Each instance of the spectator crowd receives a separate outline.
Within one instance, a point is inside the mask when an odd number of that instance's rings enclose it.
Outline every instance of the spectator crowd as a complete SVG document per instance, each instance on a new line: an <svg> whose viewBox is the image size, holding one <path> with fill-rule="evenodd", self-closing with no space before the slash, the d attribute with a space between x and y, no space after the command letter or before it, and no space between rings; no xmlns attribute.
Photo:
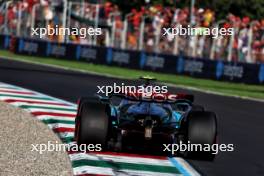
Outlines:
<svg viewBox="0 0 264 176"><path fill-rule="evenodd" d="M189 7L179 8L177 6L164 7L161 5L149 5L143 6L139 9L131 9L129 14L123 14L121 9L116 5L109 2L105 2L98 7L94 4L82 3L75 3L71 4L71 13L81 18L68 18L72 15L68 15L67 27L85 27L94 26L94 24L88 24L84 22L88 20L95 23L97 16L100 25L104 23L110 27L104 29L103 35L95 39L91 37L83 39L77 36L69 36L67 42L87 44L92 44L91 40L96 40L96 45L101 45L134 50L144 49L148 52L154 52L179 55L180 54L192 57L228 60L229 59L233 61L255 63L264 63L264 19L260 20L251 19L247 16L239 17L231 13L227 14L226 18L217 21L217 15L212 9L200 8L198 4L193 10L193 18L190 18L191 14ZM16 34L19 11L21 7L23 23L21 23L22 35L30 35L30 29L32 22L32 9L35 3L40 5L36 12L38 14L35 20L37 26L45 25L61 25L63 16L61 11L53 6L60 5L61 1L37 0L25 0L12 4L10 4L6 12L4 8L0 9L0 33L4 33L7 27L9 34ZM180 26L186 27L189 25L196 28L234 28L235 33L234 36L221 36L214 38L211 36L200 35L194 36L179 36L163 35L162 28L174 28ZM50 37L46 39L61 42L60 37L56 36ZM7 26L5 26L5 13L7 13ZM228 57L231 51L231 58Z"/></svg>

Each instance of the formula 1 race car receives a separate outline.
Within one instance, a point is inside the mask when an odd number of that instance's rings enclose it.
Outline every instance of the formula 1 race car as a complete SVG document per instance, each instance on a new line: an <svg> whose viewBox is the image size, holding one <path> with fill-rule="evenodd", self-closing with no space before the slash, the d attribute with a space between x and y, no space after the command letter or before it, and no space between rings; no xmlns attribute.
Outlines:
<svg viewBox="0 0 264 176"><path fill-rule="evenodd" d="M148 152L170 156L172 156L171 152L164 151L164 146L167 145L184 143L185 144L198 144L203 145L205 144L212 145L216 143L217 129L217 121L215 113L205 110L203 106L193 104L194 99L194 95L184 94L154 93L147 97L142 96L142 93L134 92L126 92L119 94L112 94L106 97L99 95L97 99L85 98L81 98L78 103L78 110L76 118L75 137L78 145L85 144L101 144L103 150L121 152L127 151ZM204 151L189 151L178 151L172 154L187 158L207 160L213 160L215 156L210 150ZM145 81L144 86L149 86L154 79L150 77L142 77Z"/></svg>

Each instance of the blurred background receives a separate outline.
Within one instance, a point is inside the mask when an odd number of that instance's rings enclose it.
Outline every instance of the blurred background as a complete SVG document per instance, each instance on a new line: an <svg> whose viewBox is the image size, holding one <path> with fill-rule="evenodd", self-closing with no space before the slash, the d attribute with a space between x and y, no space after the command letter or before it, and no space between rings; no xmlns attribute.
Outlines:
<svg viewBox="0 0 264 176"><path fill-rule="evenodd" d="M78 28L101 27L104 35L96 36L87 36L85 39L78 36L44 36L43 40L58 42L74 43L86 45L94 45L133 50L144 50L148 52L162 53L187 56L206 59L251 63L264 63L264 0L223 0L219 1L201 0L144 0L124 0L94 1L78 0L73 1L67 0L26 0L16 1L0 0L0 34L9 35L14 35L20 37L31 37L31 28L36 28L59 25L59 27ZM215 37L202 35L198 36L178 36L174 37L170 35L163 36L163 28L177 27L181 25L186 28L188 25L198 28L234 28L235 35L227 36L229 35Z"/></svg>

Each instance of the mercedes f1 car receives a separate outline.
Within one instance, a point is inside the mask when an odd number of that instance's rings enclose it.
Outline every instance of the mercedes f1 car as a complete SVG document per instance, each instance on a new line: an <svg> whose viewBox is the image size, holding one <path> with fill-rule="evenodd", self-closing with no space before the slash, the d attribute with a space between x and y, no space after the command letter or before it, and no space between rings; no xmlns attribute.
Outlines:
<svg viewBox="0 0 264 176"><path fill-rule="evenodd" d="M215 112L205 111L204 107L193 104L194 96L187 94L160 94L146 98L143 98L136 93L127 92L122 94L112 94L106 97L98 96L99 98L95 101L90 98L80 98L78 105L78 110L76 118L75 137L78 145L83 144L101 144L103 150L110 151L134 151L153 152L156 154L163 154L171 156L170 152L164 152L164 144L177 144L181 143L198 144L207 144L212 145L216 143L217 129L217 121ZM211 151L178 151L175 155L187 158L207 160L213 160L215 156ZM145 77L145 86L151 83L153 78ZM121 100L117 103L113 101L119 98Z"/></svg>

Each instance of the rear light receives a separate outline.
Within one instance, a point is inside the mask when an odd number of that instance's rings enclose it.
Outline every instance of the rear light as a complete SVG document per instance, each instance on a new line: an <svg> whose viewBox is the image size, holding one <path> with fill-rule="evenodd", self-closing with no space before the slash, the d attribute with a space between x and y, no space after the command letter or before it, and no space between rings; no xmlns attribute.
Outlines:
<svg viewBox="0 0 264 176"><path fill-rule="evenodd" d="M152 127L145 127L145 139L150 140L152 137Z"/></svg>
<svg viewBox="0 0 264 176"><path fill-rule="evenodd" d="M121 130L121 134L122 136L126 136L127 135L127 131L125 130Z"/></svg>

